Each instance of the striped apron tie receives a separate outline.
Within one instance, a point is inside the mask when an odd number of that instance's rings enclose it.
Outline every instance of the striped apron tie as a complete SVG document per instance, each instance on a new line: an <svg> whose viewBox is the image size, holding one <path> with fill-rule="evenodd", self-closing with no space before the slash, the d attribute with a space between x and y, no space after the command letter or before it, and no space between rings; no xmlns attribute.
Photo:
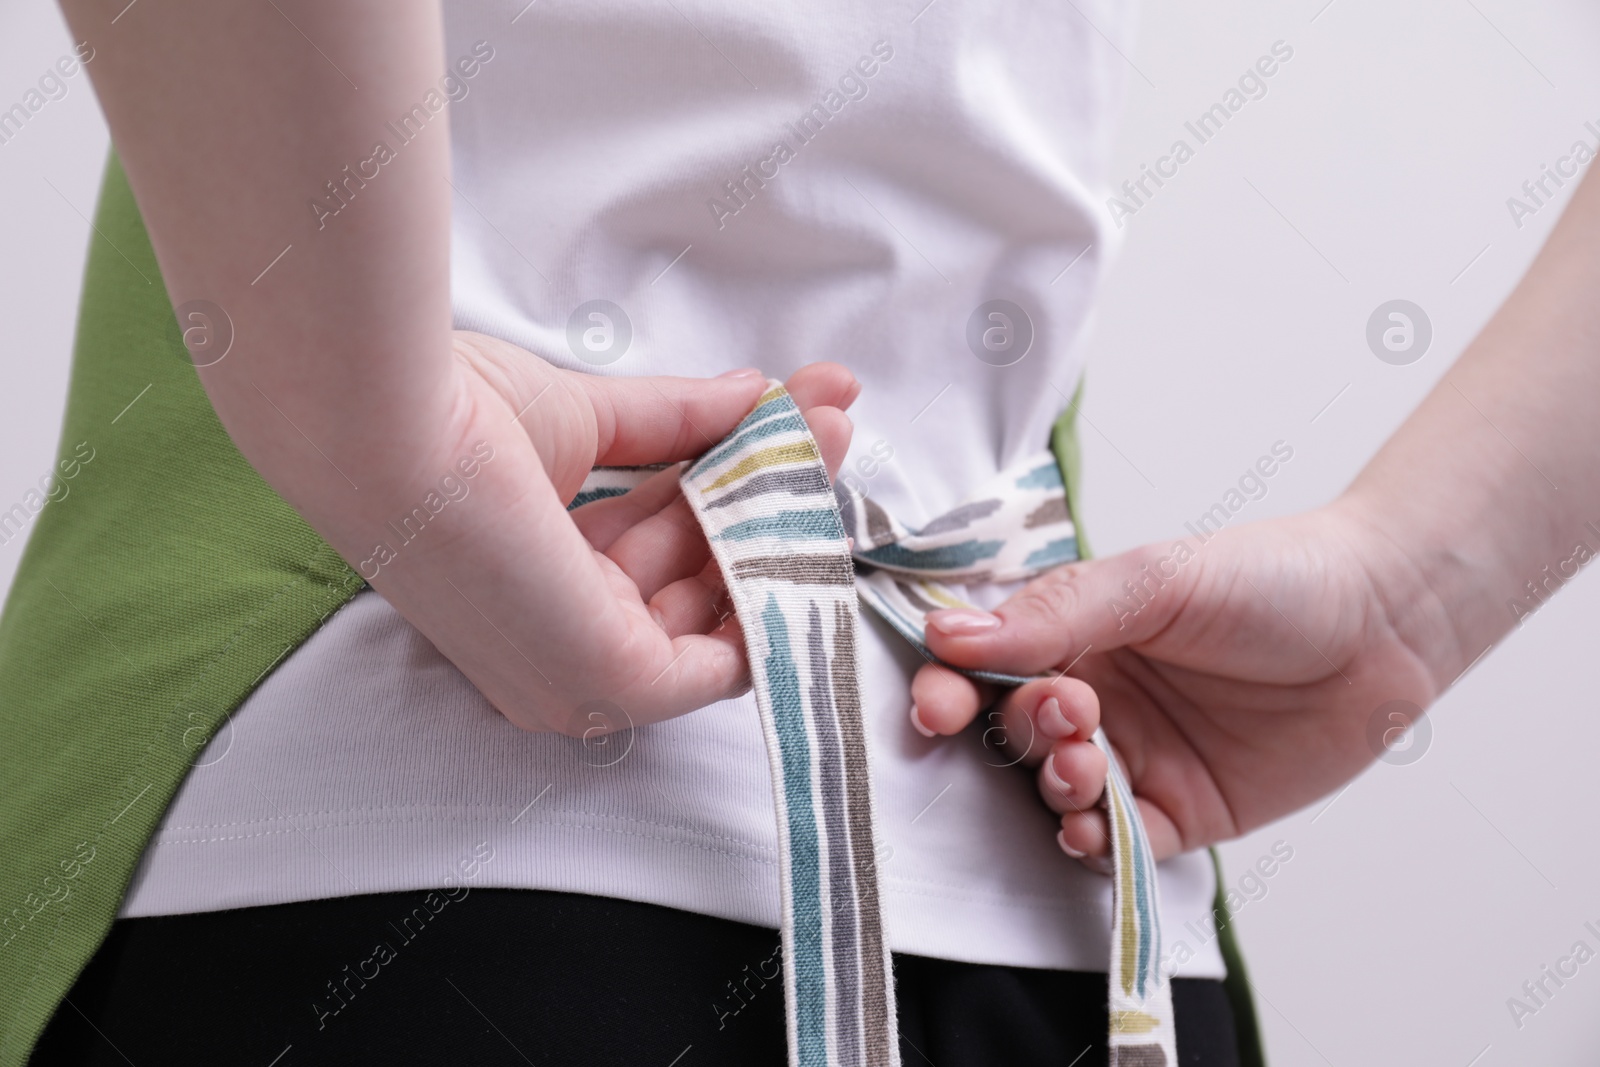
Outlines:
<svg viewBox="0 0 1600 1067"><path fill-rule="evenodd" d="M900 525L858 489L833 486L800 410L775 380L755 408L724 440L682 470L681 485L720 566L745 637L754 690L770 762L778 826L788 1047L790 1067L898 1067L900 1060L891 959L882 924L871 784L857 660L859 598L933 662L924 638L927 612L966 605L942 583L1022 580L1079 556L1059 466L1047 449L998 474L971 500L914 532ZM1105 801L1111 836L1113 907L1109 969L1110 1064L1114 1067L1178 1067L1170 989L1163 971L1155 864L1134 799L1102 730L1091 739L1108 755ZM624 492L649 472L596 469L572 506ZM1030 679L967 670L982 681L1015 686Z"/></svg>

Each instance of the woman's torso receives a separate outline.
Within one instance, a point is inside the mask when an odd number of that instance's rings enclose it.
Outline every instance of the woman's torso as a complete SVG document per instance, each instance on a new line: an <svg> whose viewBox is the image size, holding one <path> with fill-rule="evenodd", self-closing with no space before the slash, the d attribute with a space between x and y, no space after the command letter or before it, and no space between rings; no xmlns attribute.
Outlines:
<svg viewBox="0 0 1600 1067"><path fill-rule="evenodd" d="M1040 448L1081 373L1077 344L1107 249L1093 194L1103 178L1122 62L1110 45L1129 25L1123 4L1003 7L951 0L870 9L841 4L580 4L543 0L526 7L447 3L449 80L418 88L417 108L381 133L397 155L448 107L453 144L455 324L506 338L561 366L603 374L703 376L752 365L777 378L820 358L847 363L863 384L846 471L912 527L948 509L995 471ZM776 927L779 897L771 786L753 699L742 698L600 741L525 734L508 725L377 593L365 592L284 660L201 756L145 858L122 913L161 914L428 886L445 879L618 895ZM1107 961L1109 884L1063 857L1029 776L983 747L978 729L953 739L925 740L908 725L909 679L919 659L883 625L866 622L861 658L883 850L886 916L893 949L953 959L1096 970ZM1162 865L1167 926L1208 931L1214 880L1204 855ZM1218 977L1223 966L1208 938L1182 973ZM1004 590L969 588L971 599L993 603Z"/></svg>

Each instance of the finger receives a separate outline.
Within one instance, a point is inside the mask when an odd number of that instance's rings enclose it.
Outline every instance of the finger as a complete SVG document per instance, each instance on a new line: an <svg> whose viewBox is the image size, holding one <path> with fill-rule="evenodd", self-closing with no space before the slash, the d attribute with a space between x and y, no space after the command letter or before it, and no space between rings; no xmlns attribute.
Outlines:
<svg viewBox="0 0 1600 1067"><path fill-rule="evenodd" d="M823 406L847 409L860 393L862 388L848 368L834 362L818 362L806 366L795 372L785 383L785 387L801 410Z"/></svg>
<svg viewBox="0 0 1600 1067"><path fill-rule="evenodd" d="M1100 702L1096 691L1085 681L1062 674L1051 678L1032 681L1006 693L1000 701L1002 707L1015 708L1032 722L1035 732L1052 743L1069 739L1087 741L1100 726Z"/></svg>
<svg viewBox="0 0 1600 1067"><path fill-rule="evenodd" d="M967 728L981 716L984 726L982 741L997 757L990 762L995 766L1036 765L1048 751L1051 741L1040 733L1025 706L1010 695L993 705L995 686L973 680L940 664L929 663L920 668L912 683L913 702L909 713L910 723L918 732L929 738L953 735Z"/></svg>
<svg viewBox="0 0 1600 1067"><path fill-rule="evenodd" d="M1156 803L1142 797L1136 797L1136 803L1146 830L1154 859L1159 862L1185 851L1182 837L1174 820Z"/></svg>
<svg viewBox="0 0 1600 1067"><path fill-rule="evenodd" d="M719 625L708 634L690 633L672 639L673 656L654 677L617 696L638 723L648 722L681 714L685 707L698 707L727 698L747 687L749 680L742 639L738 626ZM850 424L842 409L859 390L849 372L836 365L819 365L797 374L796 386L806 419L829 471L836 471L848 447ZM613 402L608 411L597 401L597 419L602 422L600 462L619 465L680 457L675 454L645 458L638 456L639 443L619 444L620 436L608 444L605 417L632 410L649 410L651 400L636 387L639 380L601 379L607 383L628 382L601 399ZM708 579L703 575L664 586L651 606L668 628L705 622L702 608L694 606L710 600ZM686 406L696 399L694 395L671 395L673 387L686 380L657 379L646 382L676 406L680 400ZM668 523L677 500L640 525ZM719 429L718 440L753 406L754 396L737 417ZM668 434L640 434L638 440L662 443ZM685 421L691 421L691 410L682 410ZM633 530L617 538L634 536Z"/></svg>
<svg viewBox="0 0 1600 1067"><path fill-rule="evenodd" d="M595 410L599 465L627 466L692 458L723 439L752 409L767 385L757 371L738 371L729 376L707 379L668 377L617 378L577 375ZM806 366L790 377L790 394L802 411L818 407L847 408L861 390L850 370L836 363L819 363Z"/></svg>
<svg viewBox="0 0 1600 1067"><path fill-rule="evenodd" d="M804 410L803 416L815 440L830 478L835 477L846 456L853 431L853 423L840 407L822 406Z"/></svg>
<svg viewBox="0 0 1600 1067"><path fill-rule="evenodd" d="M1059 677L1035 681L1003 693L984 718L990 725L984 736L985 743L1007 755L1012 762L1031 767L1038 765L1056 743L1069 739L1088 740L1099 726L1100 712L1098 696L1088 684L1076 678Z"/></svg>
<svg viewBox="0 0 1600 1067"><path fill-rule="evenodd" d="M1056 813L1087 810L1097 805L1104 791L1107 768L1105 754L1087 739L1058 741L1037 771L1037 782L1040 795L1048 807Z"/></svg>
<svg viewBox="0 0 1600 1067"><path fill-rule="evenodd" d="M990 706L981 716L984 726L981 737L984 746L994 754L985 761L995 766L1015 766L1034 767L1045 758L1052 742L1039 733L1033 719L1020 704L1002 699L999 703Z"/></svg>
<svg viewBox="0 0 1600 1067"><path fill-rule="evenodd" d="M1184 604L1198 568L1183 565L1195 556L1187 541L1167 547L1152 544L1105 560L1081 562L1047 571L990 613L965 609L934 612L928 616L928 644L936 656L955 665L1023 675L1037 673L1074 660L1092 647L1097 653L1150 639L1168 625Z"/></svg>
<svg viewBox="0 0 1600 1067"><path fill-rule="evenodd" d="M736 632L692 635L672 642L670 654L662 668L641 678L637 683L604 698L580 699L546 709L543 723L524 727L537 732L556 732L587 739L672 719L717 702L735 697L749 689L749 676L745 665L743 645Z"/></svg>
<svg viewBox="0 0 1600 1067"><path fill-rule="evenodd" d="M1102 807L1083 811L1069 811L1061 816L1057 842L1064 852L1100 873L1110 874L1111 843L1108 834L1106 813ZM1136 803L1147 832L1153 857L1158 863L1183 851L1181 838L1173 821L1159 806L1143 798L1136 798Z"/></svg>
<svg viewBox="0 0 1600 1067"><path fill-rule="evenodd" d="M672 470L664 470L635 491L615 499L622 502L643 491L643 503L622 513L627 504L619 504L617 514L604 516L609 527L629 514L638 519L636 523L612 538L605 551L638 586L638 595L648 601L668 585L697 575L710 559L710 547L689 503L680 496L670 499L653 516L639 513L668 490L663 476L678 477ZM812 408L804 414L831 478L850 447L850 417L836 408ZM588 509L578 509L574 517Z"/></svg>
<svg viewBox="0 0 1600 1067"><path fill-rule="evenodd" d="M657 513L646 518L617 537L606 550L606 554L635 582L641 598L649 601L668 585L693 577L705 567L711 554L701 526L684 498L679 494Z"/></svg>
<svg viewBox="0 0 1600 1067"><path fill-rule="evenodd" d="M988 704L992 688L939 664L930 662L921 666L913 679L911 690L912 704L909 712L911 725L925 737L947 736L959 733L973 722L981 708Z"/></svg>
<svg viewBox="0 0 1600 1067"><path fill-rule="evenodd" d="M595 501L570 511L571 519L594 549L605 552L620 535L656 514L679 496L679 469L670 467L656 473L624 494Z"/></svg>
<svg viewBox="0 0 1600 1067"><path fill-rule="evenodd" d="M739 630L718 564L710 559L698 574L665 585L650 600L648 606L654 618L671 638L693 633L707 634L724 625Z"/></svg>
<svg viewBox="0 0 1600 1067"><path fill-rule="evenodd" d="M657 670L641 672L640 679L616 696L616 702L628 710L639 725L665 720L734 697L748 688L750 677L739 627L725 626L706 634L690 634L673 639Z"/></svg>
<svg viewBox="0 0 1600 1067"><path fill-rule="evenodd" d="M672 377L613 378L587 374L574 376L589 398L596 417L597 465L630 466L676 461L697 456L721 440L752 410L767 386L759 372L751 371L744 376L703 379Z"/></svg>
<svg viewBox="0 0 1600 1067"><path fill-rule="evenodd" d="M1086 861L1085 865L1106 874L1112 873L1095 861L1109 861L1111 848L1105 813L1101 808L1082 811L1070 810L1062 814L1057 839L1058 846L1068 855L1081 861Z"/></svg>

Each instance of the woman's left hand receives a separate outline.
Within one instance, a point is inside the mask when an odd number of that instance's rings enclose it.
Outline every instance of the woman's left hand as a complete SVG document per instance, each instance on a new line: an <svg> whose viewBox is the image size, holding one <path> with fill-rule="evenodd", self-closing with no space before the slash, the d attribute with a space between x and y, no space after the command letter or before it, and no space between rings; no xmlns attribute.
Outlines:
<svg viewBox="0 0 1600 1067"><path fill-rule="evenodd" d="M1062 816L1059 842L1068 853L1103 871L1109 847L1101 801L1106 777L1105 756L1088 740L1101 722L1128 776L1158 860L1239 835L1311 802L1346 782L1383 750L1371 742L1373 718L1388 701L1403 700L1424 709L1444 687L1417 649L1435 646L1449 623L1407 561L1353 505L1342 502L1311 513L1224 530L1205 543L1150 545L1111 558L1063 566L1036 579L993 612L943 611L929 615L928 646L946 664L1021 675L1054 674L1000 695L995 709L1008 742L1028 749L1019 762L1036 768L1044 803ZM913 723L928 734L955 734L995 700L995 689L930 663L913 680ZM1380 739L1397 724L1385 721L1377 732Z"/></svg>

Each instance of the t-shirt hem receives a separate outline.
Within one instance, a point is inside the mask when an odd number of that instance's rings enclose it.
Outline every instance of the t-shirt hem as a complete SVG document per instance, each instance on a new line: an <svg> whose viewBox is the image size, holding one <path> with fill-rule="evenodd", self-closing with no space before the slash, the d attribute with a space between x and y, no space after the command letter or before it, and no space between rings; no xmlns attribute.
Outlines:
<svg viewBox="0 0 1600 1067"><path fill-rule="evenodd" d="M358 895L464 886L573 892L642 902L777 930L779 913L778 858L772 848L659 823L581 812L520 813L515 819L413 809L402 815L356 811L249 823L168 828L152 842L136 873L119 918L190 914ZM1048 895L1027 888L951 881L919 870L897 870L892 858L883 869L882 891L888 943L892 951L968 963L1104 973L1109 953L1110 918L1104 897ZM1178 968L1178 976L1221 979L1227 972L1213 939Z"/></svg>

